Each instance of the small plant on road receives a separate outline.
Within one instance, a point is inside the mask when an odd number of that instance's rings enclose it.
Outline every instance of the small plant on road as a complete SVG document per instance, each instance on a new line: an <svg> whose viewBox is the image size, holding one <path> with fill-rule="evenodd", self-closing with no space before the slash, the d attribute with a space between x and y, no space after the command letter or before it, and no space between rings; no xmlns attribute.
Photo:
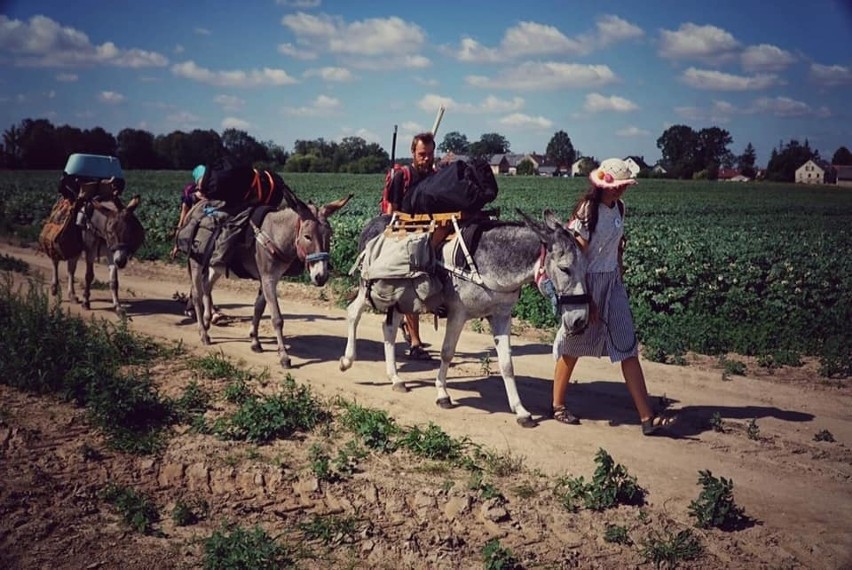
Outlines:
<svg viewBox="0 0 852 570"><path fill-rule="evenodd" d="M708 470L701 470L698 482L702 487L699 497L690 503L689 512L696 520L695 526L699 528L719 528L723 530L734 528L745 519L744 510L736 505L733 498L733 480L713 477L712 473Z"/></svg>

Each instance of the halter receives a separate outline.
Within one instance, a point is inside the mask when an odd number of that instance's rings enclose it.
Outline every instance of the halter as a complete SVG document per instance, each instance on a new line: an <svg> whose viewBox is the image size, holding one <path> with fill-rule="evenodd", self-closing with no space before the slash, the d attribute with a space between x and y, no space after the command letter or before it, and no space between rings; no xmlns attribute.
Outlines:
<svg viewBox="0 0 852 570"><path fill-rule="evenodd" d="M534 272L534 280L537 287L542 294L550 300L552 309L554 315L558 315L559 311L563 306L587 304L591 302L591 297L588 293L568 295L557 295L554 284L546 272L545 265L546 249L542 243L539 257L536 262Z"/></svg>
<svg viewBox="0 0 852 570"><path fill-rule="evenodd" d="M330 259L330 255L329 252L319 252L308 254L300 242L299 238L301 226L303 222L302 218L299 216L298 221L296 236L294 244L298 258L304 263L308 263L309 264L314 262L323 261Z"/></svg>
<svg viewBox="0 0 852 570"><path fill-rule="evenodd" d="M258 226L253 221L249 221L254 233L256 241L270 253L274 257L278 258L279 260L292 263L293 259L288 259L280 249L275 245L270 237ZM309 264L330 259L330 254L327 252L319 252L308 254L301 245L298 237L303 220L299 216L294 246L298 259L303 263Z"/></svg>

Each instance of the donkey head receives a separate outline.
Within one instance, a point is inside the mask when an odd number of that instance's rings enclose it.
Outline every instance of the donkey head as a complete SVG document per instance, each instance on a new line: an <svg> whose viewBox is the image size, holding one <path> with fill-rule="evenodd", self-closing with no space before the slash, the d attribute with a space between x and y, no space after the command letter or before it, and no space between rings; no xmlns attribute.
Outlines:
<svg viewBox="0 0 852 570"><path fill-rule="evenodd" d="M119 268L123 268L129 259L143 243L145 236L145 230L134 213L141 200L140 196L136 195L131 200L129 204L125 207L117 200L113 203L92 202L96 211L103 215L100 219L92 221L95 228L104 240L112 255L112 260Z"/></svg>
<svg viewBox="0 0 852 570"><path fill-rule="evenodd" d="M319 207L312 203L306 204L297 198L295 210L299 215L299 224L296 239L296 249L299 257L303 258L312 283L317 286L323 286L329 278L329 266L332 231L328 218L347 203L354 196L351 194L345 197Z"/></svg>
<svg viewBox="0 0 852 570"><path fill-rule="evenodd" d="M562 223L551 210L544 210L544 223L532 219L519 211L525 222L539 237L545 249L544 259L541 268L544 277L536 280L541 292L549 297L565 331L568 335L581 333L588 325L591 299L586 289L587 260L573 234L564 228Z"/></svg>

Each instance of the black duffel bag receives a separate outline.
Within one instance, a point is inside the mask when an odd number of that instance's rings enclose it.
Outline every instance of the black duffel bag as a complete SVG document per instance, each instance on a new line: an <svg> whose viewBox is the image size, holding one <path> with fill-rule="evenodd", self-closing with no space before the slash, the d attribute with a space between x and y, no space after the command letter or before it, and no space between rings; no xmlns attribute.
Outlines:
<svg viewBox="0 0 852 570"><path fill-rule="evenodd" d="M445 212L475 212L481 210L484 205L496 199L498 191L497 182L488 163L480 159L474 159L469 162L458 160L443 167L433 174L421 180L405 194L401 207L405 213L430 214Z"/></svg>

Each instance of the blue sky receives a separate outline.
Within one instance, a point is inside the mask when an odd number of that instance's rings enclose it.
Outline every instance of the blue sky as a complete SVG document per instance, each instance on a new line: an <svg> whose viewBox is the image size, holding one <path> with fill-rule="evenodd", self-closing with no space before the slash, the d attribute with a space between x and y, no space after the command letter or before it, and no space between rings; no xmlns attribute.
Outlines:
<svg viewBox="0 0 852 570"><path fill-rule="evenodd" d="M115 135L126 126L163 134L178 130L239 128L262 141L271 140L291 151L294 140L359 136L390 151L393 124L399 125L398 156L407 154L411 134L431 128L439 105L447 108L438 136L457 130L475 142L483 133L498 132L507 138L514 153L542 152L555 131L566 130L577 150L596 157L643 155L650 164L661 158L655 142L667 127L683 123L697 130L714 125L727 129L735 140L729 149L739 154L749 141L756 147L759 166L765 164L773 147L784 141L806 139L828 159L841 144L852 149L852 6L847 0L699 2L691 0L607 1L431 1L427 2L304 0L188 1L0 0L0 129L4 130L25 118L48 118L55 126L102 127Z"/></svg>

